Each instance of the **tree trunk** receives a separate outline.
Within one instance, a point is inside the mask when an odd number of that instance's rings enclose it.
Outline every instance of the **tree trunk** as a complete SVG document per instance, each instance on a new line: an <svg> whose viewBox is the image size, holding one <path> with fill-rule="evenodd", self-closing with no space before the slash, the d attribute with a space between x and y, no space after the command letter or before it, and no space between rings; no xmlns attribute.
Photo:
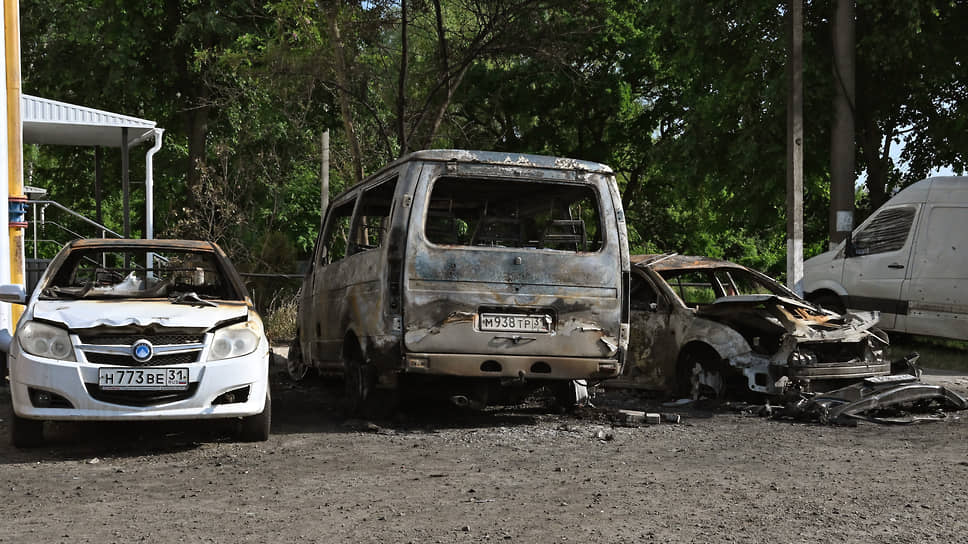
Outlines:
<svg viewBox="0 0 968 544"><path fill-rule="evenodd" d="M335 59L336 77L338 86L337 93L339 99L344 129L349 143L353 166L354 182L360 182L363 177L362 156L360 144L355 129L353 115L348 95L349 85L344 49L337 20L338 12L338 5L328 12L329 23Z"/></svg>
<svg viewBox="0 0 968 544"><path fill-rule="evenodd" d="M831 171L831 197L829 223L830 246L833 247L846 237L847 231L852 229L855 193L854 187L855 177L855 137L854 114L855 88L855 67L854 58L855 44L853 0L837 0L833 22L833 71L835 90L833 103L834 115L831 131L831 147L830 151Z"/></svg>
<svg viewBox="0 0 968 544"><path fill-rule="evenodd" d="M201 183L201 175L206 162L206 143L211 106L203 104L189 111L188 115L189 153L189 163L187 175L187 181L189 189L189 197L193 204L197 204L195 195L199 193L195 191ZM206 98L203 97L199 99L205 102Z"/></svg>

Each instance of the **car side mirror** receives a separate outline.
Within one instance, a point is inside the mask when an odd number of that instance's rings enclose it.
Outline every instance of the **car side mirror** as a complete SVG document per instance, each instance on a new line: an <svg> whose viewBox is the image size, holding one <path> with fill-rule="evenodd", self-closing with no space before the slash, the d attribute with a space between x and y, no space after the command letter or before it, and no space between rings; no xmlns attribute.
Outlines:
<svg viewBox="0 0 968 544"><path fill-rule="evenodd" d="M846 258L854 257L857 255L855 246L854 245L852 237L852 231L848 231L845 240L845 249L844 254Z"/></svg>
<svg viewBox="0 0 968 544"><path fill-rule="evenodd" d="M0 302L5 302L13 304L26 304L26 292L23 285L16 284L5 284L0 286Z"/></svg>

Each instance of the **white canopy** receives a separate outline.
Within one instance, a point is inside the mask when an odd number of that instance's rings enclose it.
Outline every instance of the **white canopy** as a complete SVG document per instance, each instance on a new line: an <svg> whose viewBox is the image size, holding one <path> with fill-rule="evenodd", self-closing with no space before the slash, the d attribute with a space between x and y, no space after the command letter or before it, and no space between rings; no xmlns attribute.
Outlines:
<svg viewBox="0 0 968 544"><path fill-rule="evenodd" d="M23 94L21 104L24 143L85 146L122 147L122 128L128 128L128 146L136 145L151 137L157 122L38 97Z"/></svg>

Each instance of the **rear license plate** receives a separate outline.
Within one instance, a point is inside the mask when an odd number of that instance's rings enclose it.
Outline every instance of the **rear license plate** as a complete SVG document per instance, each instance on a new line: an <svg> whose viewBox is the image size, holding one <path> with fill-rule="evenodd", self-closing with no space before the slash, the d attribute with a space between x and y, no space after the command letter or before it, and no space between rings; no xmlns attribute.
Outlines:
<svg viewBox="0 0 968 544"><path fill-rule="evenodd" d="M113 367L109 368L98 368L98 384L102 390L187 390L189 383L189 370L185 368L124 368Z"/></svg>
<svg viewBox="0 0 968 544"><path fill-rule="evenodd" d="M510 332L546 333L551 331L552 317L543 314L535 315L529 315L494 313L481 313L479 316L479 328L483 331Z"/></svg>

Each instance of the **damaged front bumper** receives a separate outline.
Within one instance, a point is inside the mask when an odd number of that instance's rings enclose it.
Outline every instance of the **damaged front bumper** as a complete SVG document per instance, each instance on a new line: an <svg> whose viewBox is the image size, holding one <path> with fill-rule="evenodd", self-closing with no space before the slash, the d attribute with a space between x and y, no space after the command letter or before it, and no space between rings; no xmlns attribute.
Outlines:
<svg viewBox="0 0 968 544"><path fill-rule="evenodd" d="M869 378L855 384L811 398L788 404L780 414L781 417L803 420L812 420L825 424L848 425L860 420L882 423L909 423L938 419L937 410L968 410L968 400L945 387L921 383L915 375L900 374L883 377ZM936 415L926 417L913 415L913 412L932 412Z"/></svg>
<svg viewBox="0 0 968 544"><path fill-rule="evenodd" d="M871 348L867 341L845 343L841 338L833 338L825 342L805 341L793 335L785 335L779 350L771 355L750 352L731 358L728 362L734 368L743 373L750 391L771 395L780 395L787 392L793 386L805 391L811 391L816 382L832 382L844 380L855 380L891 374L891 362L884 359L883 350ZM836 354L831 351L830 346L838 347ZM829 360L830 358L847 360Z"/></svg>

